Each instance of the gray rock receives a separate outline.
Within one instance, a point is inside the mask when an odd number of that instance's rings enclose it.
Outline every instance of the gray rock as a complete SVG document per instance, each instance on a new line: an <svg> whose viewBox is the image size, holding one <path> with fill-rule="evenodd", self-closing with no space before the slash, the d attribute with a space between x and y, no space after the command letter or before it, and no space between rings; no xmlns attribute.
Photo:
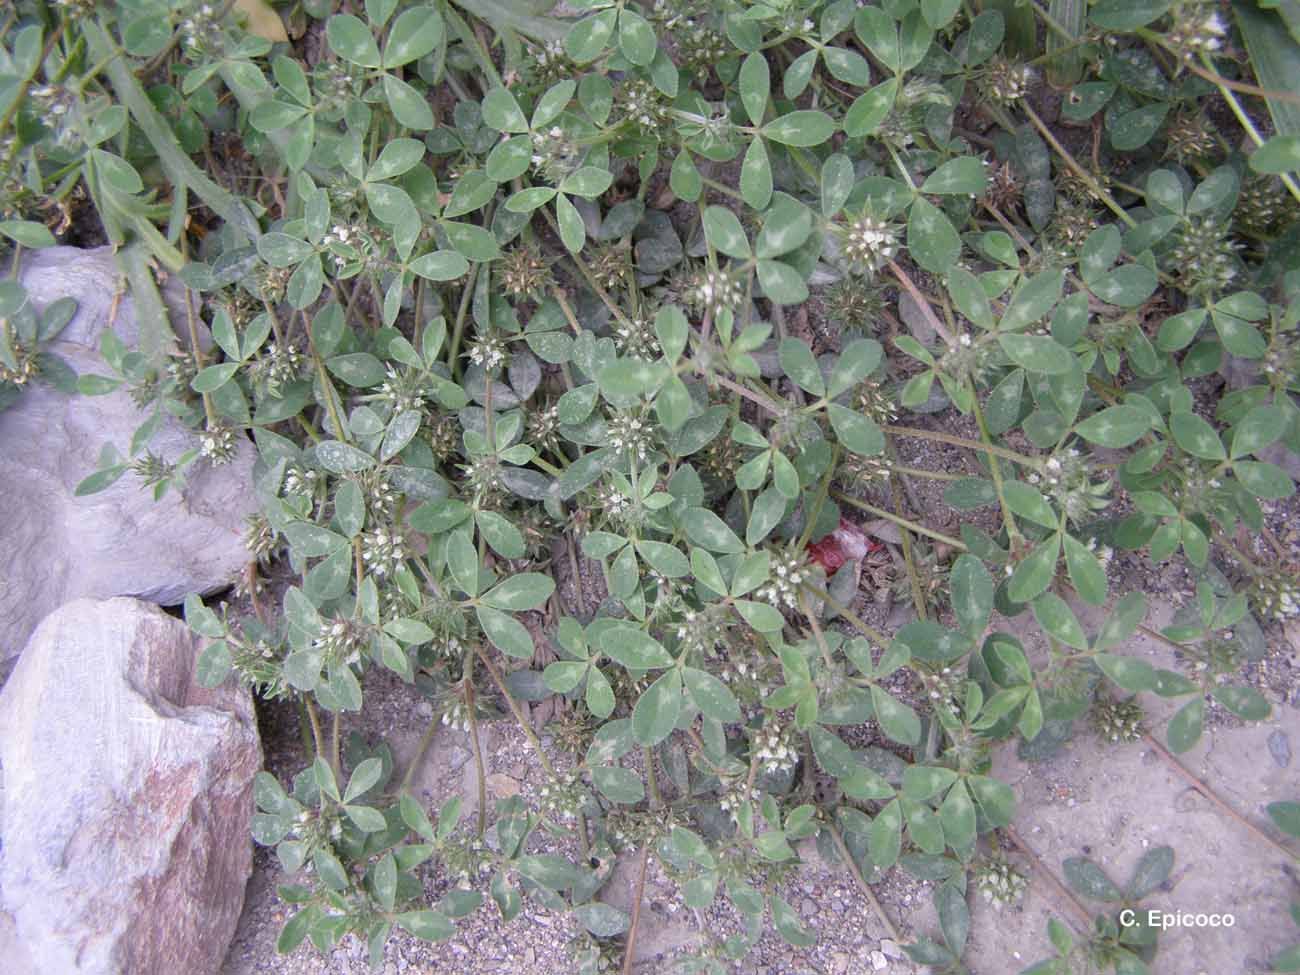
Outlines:
<svg viewBox="0 0 1300 975"><path fill-rule="evenodd" d="M1270 735L1267 741L1269 751L1275 763L1282 768L1288 767L1291 760L1291 750L1288 736L1283 731L1275 730Z"/></svg>
<svg viewBox="0 0 1300 975"><path fill-rule="evenodd" d="M0 954L7 975L127 975L215 974L233 937L252 864L249 830L254 779L262 760L249 693L231 682L210 691L198 685L193 675L199 645L184 623L147 603L120 598L106 601L79 600L62 607L39 625L0 697L0 766L3 770L0 833Z"/></svg>
<svg viewBox="0 0 1300 975"><path fill-rule="evenodd" d="M95 471L100 450L110 442L125 455L133 433L146 418L125 390L94 397L69 396L39 382L26 389L15 405L0 413L0 492L6 517L0 520L0 678L40 620L63 603L74 598L127 595L166 605L180 603L188 592L212 592L229 584L249 557L241 542L245 517L256 509L251 474L256 451L245 439L233 461L224 466L195 465L183 496L172 490L158 503L130 472L104 492L74 498L76 484ZM92 250L58 247L31 253L25 260L20 278L37 308L67 295L79 302L77 314L50 349L79 373L111 374L98 353L101 333L109 323L129 347L138 335L130 294L122 297L113 317L114 296L122 281L110 248ZM168 416L150 447L170 461L195 445L194 437Z"/></svg>

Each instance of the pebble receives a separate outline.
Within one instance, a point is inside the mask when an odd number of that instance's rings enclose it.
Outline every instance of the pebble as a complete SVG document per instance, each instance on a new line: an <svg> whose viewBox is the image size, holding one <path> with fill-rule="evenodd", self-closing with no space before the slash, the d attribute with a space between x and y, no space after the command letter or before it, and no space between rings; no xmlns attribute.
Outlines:
<svg viewBox="0 0 1300 975"><path fill-rule="evenodd" d="M888 957L894 959L898 959L903 957L903 952L897 943L891 939L883 939L880 943L880 950Z"/></svg>
<svg viewBox="0 0 1300 975"><path fill-rule="evenodd" d="M850 956L844 952L836 952L831 956L830 969L831 975L846 975L850 961Z"/></svg>
<svg viewBox="0 0 1300 975"><path fill-rule="evenodd" d="M870 955L870 962L874 971L881 971L887 968L888 964L888 960L884 954L878 950L873 950Z"/></svg>
<svg viewBox="0 0 1300 975"><path fill-rule="evenodd" d="M1282 768L1290 767L1291 751L1288 735L1280 730L1276 730L1270 734L1267 742L1269 751L1276 764Z"/></svg>

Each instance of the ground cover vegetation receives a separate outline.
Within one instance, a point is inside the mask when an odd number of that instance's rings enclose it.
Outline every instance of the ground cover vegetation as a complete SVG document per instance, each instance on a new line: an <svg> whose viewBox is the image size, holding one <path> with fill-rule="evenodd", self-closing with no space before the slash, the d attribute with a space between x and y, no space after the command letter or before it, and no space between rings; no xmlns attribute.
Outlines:
<svg viewBox="0 0 1300 975"><path fill-rule="evenodd" d="M1030 878L1013 864L1015 793L990 773L990 750L1008 740L1046 755L1072 734L1098 733L1098 747L1147 736L1172 763L1201 737L1209 700L1247 722L1267 717L1269 701L1238 672L1300 608L1300 577L1266 518L1295 491L1283 457L1300 449L1300 16L1290 2L854 0L581 0L557 10L525 0L302 0L270 6L260 0L19 0L0 11L0 227L12 259L60 240L117 244L142 327L137 348L104 333L105 373L76 375L49 349L75 309L60 301L37 314L12 276L0 286L0 409L40 382L89 397L129 388L143 419L131 443L108 443L81 493L130 477L161 496L252 440L261 512L248 526L247 618L188 601L205 682L236 676L263 697L293 700L305 727L303 770L288 784L260 775L254 833L299 880L280 891L292 907L281 949L359 934L377 959L394 926L436 941L489 897L509 922L527 897L581 918L575 971L598 972L630 960L638 920L598 899L618 854L661 860L693 909L728 899L745 924L682 961L685 971L724 972L769 925L795 945L812 936L776 889L809 839L863 888L893 866L934 881L941 930L905 946L916 962L960 973L973 896L1014 903ZM383 743L340 742L340 718L365 707L367 676L380 668L418 686L435 706L432 729L516 720L537 744L520 702L564 698L553 732L572 758L536 792L487 803L480 760L476 815L422 807ZM1092 931L1051 925L1058 954L1029 970L1144 972L1157 956L1157 931L1116 919L1169 877L1173 854L1158 848L1121 888L1088 859L1046 865L1097 907ZM1147 626L1148 600L1107 577L1116 551L1187 563L1196 595L1163 630ZM892 629L859 598L877 568L909 619ZM960 448L967 472L909 465L898 457L917 442ZM1177 646L1184 668L1160 669L1124 650L1138 631ZM150 441L168 415L196 431L191 452L165 458ZM937 480L957 530L943 531L914 491ZM1154 695L1184 702L1166 727L1149 727L1141 703ZM1277 802L1273 843L1300 834L1300 804ZM436 866L460 882L429 904L421 876ZM535 851L545 833L580 836L574 857ZM1042 633L1032 652L1002 624L1021 615ZM1110 607L1101 628L1085 629L1078 605ZM161 292L180 283L184 313L169 317ZM1274 963L1300 971L1300 945ZM578 563L599 564L593 588Z"/></svg>

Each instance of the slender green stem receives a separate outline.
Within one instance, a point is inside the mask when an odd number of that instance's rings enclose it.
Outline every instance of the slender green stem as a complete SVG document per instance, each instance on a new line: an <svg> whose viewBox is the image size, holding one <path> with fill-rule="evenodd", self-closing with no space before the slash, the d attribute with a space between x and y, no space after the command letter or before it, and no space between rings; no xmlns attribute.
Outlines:
<svg viewBox="0 0 1300 975"><path fill-rule="evenodd" d="M1092 920L1090 913L1043 862L1012 826L1008 825L1003 832L1019 850L1031 861L1031 865L1042 875L1082 921L1082 926L1074 925L1077 933L1084 934L1091 930Z"/></svg>
<svg viewBox="0 0 1300 975"><path fill-rule="evenodd" d="M1143 738L1174 771L1223 813L1265 844L1289 859L1294 860L1299 859L1296 853L1257 827L1215 793L1206 783L1188 769L1160 742L1148 733L1144 733Z"/></svg>
<svg viewBox="0 0 1300 975"><path fill-rule="evenodd" d="M336 777L341 779L341 753L340 742L342 711L338 709L332 713L329 760Z"/></svg>
<svg viewBox="0 0 1300 975"><path fill-rule="evenodd" d="M326 753L325 739L315 704L312 699L307 699L306 703L311 727L315 753L318 757Z"/></svg>
<svg viewBox="0 0 1300 975"><path fill-rule="evenodd" d="M636 888L633 899L632 915L625 948L624 960L622 968L622 975L631 975L633 964L634 951L646 881L651 844L648 839L643 844Z"/></svg>
<svg viewBox="0 0 1300 975"><path fill-rule="evenodd" d="M1216 83L1220 93L1239 122L1245 130L1256 147L1261 146L1265 140L1260 134L1253 121L1238 100L1229 87L1221 83ZM1295 199L1300 201L1300 187L1289 174L1281 173L1279 177ZM1213 63L1206 54L1202 54L1200 58L1202 65L1208 69L1213 70Z"/></svg>
<svg viewBox="0 0 1300 975"><path fill-rule="evenodd" d="M477 718L477 707L472 677L473 661L467 649L464 665L467 714L476 768L477 792L478 798L477 835L481 838L484 834L486 827L487 798L486 789L486 773Z"/></svg>
<svg viewBox="0 0 1300 975"><path fill-rule="evenodd" d="M828 672L834 672L834 662L816 614L811 611L808 604L807 593L801 590L798 597L801 611L809 621L818 647Z"/></svg>
<svg viewBox="0 0 1300 975"><path fill-rule="evenodd" d="M448 348L447 363L454 377L458 377L460 373L458 357L467 317L471 302L477 275L480 264L474 263L471 267L462 292Z"/></svg>
<svg viewBox="0 0 1300 975"><path fill-rule="evenodd" d="M838 828L832 824L826 824L824 828L828 831L837 850L872 909L882 922L895 943L901 943L903 939L898 928L888 916L870 888L850 852Z"/></svg>
<svg viewBox="0 0 1300 975"><path fill-rule="evenodd" d="M555 772L528 720L507 688L502 677L480 643L476 643L474 648L498 690L505 700L517 722L532 746L545 773L552 779L556 779Z"/></svg>
<svg viewBox="0 0 1300 975"><path fill-rule="evenodd" d="M834 499L893 523L906 530L932 538L961 551L965 551L968 547L960 540L928 528L921 524L838 491L834 491L830 493Z"/></svg>
<svg viewBox="0 0 1300 975"><path fill-rule="evenodd" d="M930 303L903 268L891 259L888 263L891 272L916 303L930 325L943 339L950 346L955 344L953 336L951 332L935 313Z"/></svg>
<svg viewBox="0 0 1300 975"><path fill-rule="evenodd" d="M829 593L810 583L805 582L800 586L814 596L824 601L826 605L845 618L853 627L881 647L886 647L892 642L889 637L872 627L855 614L851 610L834 599Z"/></svg>
<svg viewBox="0 0 1300 975"><path fill-rule="evenodd" d="M832 456L826 471L821 480L818 493L812 513L806 517L806 523L796 546L796 550L801 550L807 545L818 522L830 487L830 483L837 467L842 448L838 441L834 446Z"/></svg>
<svg viewBox="0 0 1300 975"><path fill-rule="evenodd" d="M906 436L946 443L952 445L981 451L998 456L1036 470L1040 468L1041 462L1037 459L994 445L936 431L893 425L885 425L881 428L887 433L900 436Z"/></svg>
<svg viewBox="0 0 1300 975"><path fill-rule="evenodd" d="M1137 227L1137 222L1113 198L1097 181L1094 177L1075 160L1073 156L1059 141L1028 103L1022 102L1020 106L1032 124L1042 137L1061 158L1067 166L1088 188L1090 192L1130 228Z"/></svg>
<svg viewBox="0 0 1300 975"><path fill-rule="evenodd" d="M1020 533L1012 512L1006 501L1001 469L996 457L989 457L989 468L1010 542L1013 546ZM991 438L973 386L968 384L968 388L971 393L974 412L982 437L988 447L991 443Z"/></svg>
<svg viewBox="0 0 1300 975"><path fill-rule="evenodd" d="M662 806L663 802L658 783L657 773L655 769L655 760L653 750L649 747L643 747L642 752L646 773L647 783L650 795L650 804L652 809L656 809Z"/></svg>
<svg viewBox="0 0 1300 975"><path fill-rule="evenodd" d="M890 463L890 470L901 475L944 481L953 481L962 479L968 475L931 470Z"/></svg>

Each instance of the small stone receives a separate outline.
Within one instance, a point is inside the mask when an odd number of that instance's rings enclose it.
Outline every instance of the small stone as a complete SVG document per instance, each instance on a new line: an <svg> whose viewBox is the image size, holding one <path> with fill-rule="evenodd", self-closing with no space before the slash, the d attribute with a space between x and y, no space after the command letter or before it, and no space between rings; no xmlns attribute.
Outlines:
<svg viewBox="0 0 1300 975"><path fill-rule="evenodd" d="M888 960L884 954L878 950L873 950L870 954L870 962L874 971L881 971L887 968L888 964Z"/></svg>
<svg viewBox="0 0 1300 975"><path fill-rule="evenodd" d="M492 773L486 777L485 782L489 791L499 798L506 798L517 795L520 791L520 783L515 779L502 773Z"/></svg>
<svg viewBox="0 0 1300 975"><path fill-rule="evenodd" d="M832 955L829 967L830 975L846 975L850 961L850 956L844 952L837 952Z"/></svg>
<svg viewBox="0 0 1300 975"><path fill-rule="evenodd" d="M893 939L883 939L880 943L880 950L888 957L892 959L899 959L903 957L903 953L898 944Z"/></svg>
<svg viewBox="0 0 1300 975"><path fill-rule="evenodd" d="M1270 734L1267 742L1269 751L1276 764L1282 768L1290 767L1291 751L1288 735L1280 730L1276 730Z"/></svg>

